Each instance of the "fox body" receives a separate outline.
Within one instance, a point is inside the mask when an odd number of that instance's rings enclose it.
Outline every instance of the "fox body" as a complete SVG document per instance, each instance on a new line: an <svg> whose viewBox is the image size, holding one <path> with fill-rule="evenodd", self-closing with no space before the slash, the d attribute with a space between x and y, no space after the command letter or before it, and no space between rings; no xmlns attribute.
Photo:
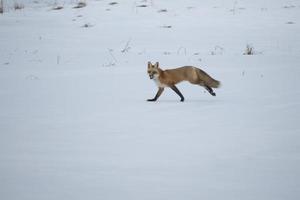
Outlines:
<svg viewBox="0 0 300 200"><path fill-rule="evenodd" d="M153 66L151 62L148 62L148 71L147 71L150 78L154 80L154 81L158 87L158 91L156 95L153 99L148 99L148 101L156 101L162 93L163 92L165 87L169 87L180 96L182 102L183 100L184 102L184 97L179 90L175 85L183 81L188 81L192 84L203 86L212 96L216 96L212 88L217 88L220 86L220 82L214 79L201 69L191 66L185 66L173 69L163 70L159 67L159 63L157 61Z"/></svg>

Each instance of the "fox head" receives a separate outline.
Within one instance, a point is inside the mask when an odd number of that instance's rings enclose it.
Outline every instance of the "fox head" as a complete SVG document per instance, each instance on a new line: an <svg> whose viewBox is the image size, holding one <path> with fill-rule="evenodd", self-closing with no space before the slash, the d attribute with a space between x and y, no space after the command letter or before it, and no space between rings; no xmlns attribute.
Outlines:
<svg viewBox="0 0 300 200"><path fill-rule="evenodd" d="M152 79L154 78L157 79L159 75L159 64L157 61L153 66L151 62L148 62L148 70L147 72L151 80Z"/></svg>

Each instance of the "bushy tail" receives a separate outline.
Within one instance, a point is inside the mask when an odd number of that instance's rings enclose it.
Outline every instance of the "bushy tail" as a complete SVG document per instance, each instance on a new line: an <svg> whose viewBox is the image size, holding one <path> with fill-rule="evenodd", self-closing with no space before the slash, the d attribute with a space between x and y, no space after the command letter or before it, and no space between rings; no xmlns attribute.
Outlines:
<svg viewBox="0 0 300 200"><path fill-rule="evenodd" d="M221 84L220 81L214 79L210 77L210 78L207 83L207 85L213 88L219 88Z"/></svg>
<svg viewBox="0 0 300 200"><path fill-rule="evenodd" d="M220 81L213 79L212 77L202 70L198 68L197 67L198 71L198 75L201 81L202 80L203 80L205 85L206 85L213 88L219 88L221 84Z"/></svg>

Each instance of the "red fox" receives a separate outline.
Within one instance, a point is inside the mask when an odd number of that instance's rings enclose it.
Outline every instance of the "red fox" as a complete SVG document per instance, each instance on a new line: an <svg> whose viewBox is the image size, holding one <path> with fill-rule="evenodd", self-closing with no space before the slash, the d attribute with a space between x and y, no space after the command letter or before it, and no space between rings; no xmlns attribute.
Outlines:
<svg viewBox="0 0 300 200"><path fill-rule="evenodd" d="M148 74L150 78L154 80L154 81L158 87L158 91L154 98L146 100L149 101L156 101L160 96L164 90L165 87L169 87L176 93L180 96L182 102L184 101L184 97L179 90L175 85L182 81L188 81L192 84L203 86L212 96L216 96L216 95L212 88L217 88L220 86L220 82L214 79L201 69L191 66L185 66L173 69L163 70L159 67L159 63L157 62L153 66L151 62L148 62Z"/></svg>

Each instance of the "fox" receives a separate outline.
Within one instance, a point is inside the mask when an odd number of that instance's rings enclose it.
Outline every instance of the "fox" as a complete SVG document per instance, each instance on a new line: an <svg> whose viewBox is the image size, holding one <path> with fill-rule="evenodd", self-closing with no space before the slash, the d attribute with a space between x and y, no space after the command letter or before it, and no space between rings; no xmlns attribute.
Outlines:
<svg viewBox="0 0 300 200"><path fill-rule="evenodd" d="M163 92L165 87L170 87L180 98L181 103L186 99L175 85L183 81L187 81L192 84L201 86L205 88L212 96L216 96L216 94L212 88L219 88L221 83L213 78L204 71L196 67L192 66L185 66L177 68L164 70L159 67L159 62L157 62L153 65L149 60L147 72L150 79L154 80L154 81L158 88L158 90L154 98L150 99L147 99L147 101L157 101Z"/></svg>

